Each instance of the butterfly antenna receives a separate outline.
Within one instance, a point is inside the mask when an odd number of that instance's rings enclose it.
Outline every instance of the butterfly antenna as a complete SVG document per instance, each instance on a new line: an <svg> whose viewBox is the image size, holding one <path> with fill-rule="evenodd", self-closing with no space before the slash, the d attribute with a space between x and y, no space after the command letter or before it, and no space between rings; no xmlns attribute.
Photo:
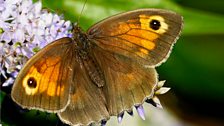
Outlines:
<svg viewBox="0 0 224 126"><path fill-rule="evenodd" d="M77 24L79 24L80 18L82 14L87 1L88 0L85 0L85 2L79 15L78 18Z"/></svg>

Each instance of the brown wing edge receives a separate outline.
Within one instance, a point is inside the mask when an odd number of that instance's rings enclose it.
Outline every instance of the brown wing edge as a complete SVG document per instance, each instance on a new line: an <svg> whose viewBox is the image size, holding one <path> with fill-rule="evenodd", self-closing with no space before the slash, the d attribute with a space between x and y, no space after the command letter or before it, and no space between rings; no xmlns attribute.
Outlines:
<svg viewBox="0 0 224 126"><path fill-rule="evenodd" d="M177 36L174 40L173 43L172 43L170 48L164 59L159 62L154 66L157 67L166 62L169 57L170 56L173 49L173 47L176 43L180 36L182 32L182 30L184 26L184 19L183 21L184 17L182 16L181 16L180 15L175 13L171 11L173 13L177 15L181 17L179 18L181 18L181 21L180 30ZM146 65L145 65L147 67L151 67Z"/></svg>

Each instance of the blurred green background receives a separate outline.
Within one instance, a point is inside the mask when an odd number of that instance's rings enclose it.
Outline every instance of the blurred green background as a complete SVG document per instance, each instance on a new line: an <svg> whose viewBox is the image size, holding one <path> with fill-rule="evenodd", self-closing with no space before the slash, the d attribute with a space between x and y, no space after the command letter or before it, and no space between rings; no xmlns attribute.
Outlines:
<svg viewBox="0 0 224 126"><path fill-rule="evenodd" d="M142 8L162 8L172 10L180 14L184 17L184 26L182 34L180 38L175 45L170 57L167 62L163 64L157 69L161 80L167 80L165 86L173 88L168 93L160 97L164 110L159 110L148 105L144 106L146 110L146 121L142 121L137 115L131 118L127 115L124 116L124 120L121 124L117 124L117 120L114 116L108 123L108 125L119 125L123 126L127 125L134 126L190 126L223 126L224 124L224 43L224 1L220 0L156 0L92 0L88 0L80 19L80 25L85 30L95 23L111 15L130 10ZM66 20L70 20L75 23L84 4L85 0L42 0L43 6L57 13L63 14ZM39 121L34 122L33 116L37 115L36 112L29 112L27 122L31 121L32 123L37 124ZM9 114L4 115L2 114L3 121L10 124L16 124L6 116L10 116L16 118ZM54 125L55 121L49 121L52 115L50 116L40 113L38 117L48 117L46 124L50 123ZM5 104L4 99L9 99L7 96L0 100ZM7 113L8 110L1 109L3 114ZM8 111L14 112L17 110L12 109ZM20 117L23 118L27 118L27 115ZM59 124L56 120L57 126Z"/></svg>

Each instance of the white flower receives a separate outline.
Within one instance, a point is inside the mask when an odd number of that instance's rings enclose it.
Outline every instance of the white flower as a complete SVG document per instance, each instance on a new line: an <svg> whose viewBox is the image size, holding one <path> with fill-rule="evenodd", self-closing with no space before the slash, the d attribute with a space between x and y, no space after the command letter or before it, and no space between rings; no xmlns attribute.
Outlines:
<svg viewBox="0 0 224 126"><path fill-rule="evenodd" d="M3 85L6 86L12 84L19 71L26 61L34 55L37 51L45 46L49 43L57 39L64 37L71 37L71 29L72 27L70 21L63 20L63 17L56 14L51 13L46 10L41 10L42 6L41 2L33 3L32 0L7 0L3 1L0 1L0 60L0 66L1 76L5 76L6 80ZM11 76L6 76L9 74Z"/></svg>

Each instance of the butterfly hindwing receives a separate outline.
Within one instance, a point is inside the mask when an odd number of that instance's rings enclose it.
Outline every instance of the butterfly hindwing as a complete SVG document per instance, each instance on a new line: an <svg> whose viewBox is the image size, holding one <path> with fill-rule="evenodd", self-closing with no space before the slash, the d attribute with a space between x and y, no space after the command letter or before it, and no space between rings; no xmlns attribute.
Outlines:
<svg viewBox="0 0 224 126"><path fill-rule="evenodd" d="M131 110L131 108L135 105L139 105L143 103L146 98L151 98L154 92L154 90L157 84L157 74L155 69L153 68L146 68L132 61L128 58L118 54L109 52L96 47L94 50L95 57L99 57L97 59L101 68L102 68L105 78L106 83L103 87L103 89L107 103L107 107L110 114L115 116L125 110Z"/></svg>
<svg viewBox="0 0 224 126"><path fill-rule="evenodd" d="M63 112L59 113L58 114L61 120L66 123L72 125L88 125L94 122L100 122L101 120L105 120L109 119L109 114L106 107L106 102L105 97L102 91L102 88L99 88L98 85L94 84L94 83L88 75L88 70L87 72L85 68L83 62L79 62L75 67L74 69L75 69L73 81L73 87L75 87L75 92L72 92L70 98L70 103L67 108Z"/></svg>

